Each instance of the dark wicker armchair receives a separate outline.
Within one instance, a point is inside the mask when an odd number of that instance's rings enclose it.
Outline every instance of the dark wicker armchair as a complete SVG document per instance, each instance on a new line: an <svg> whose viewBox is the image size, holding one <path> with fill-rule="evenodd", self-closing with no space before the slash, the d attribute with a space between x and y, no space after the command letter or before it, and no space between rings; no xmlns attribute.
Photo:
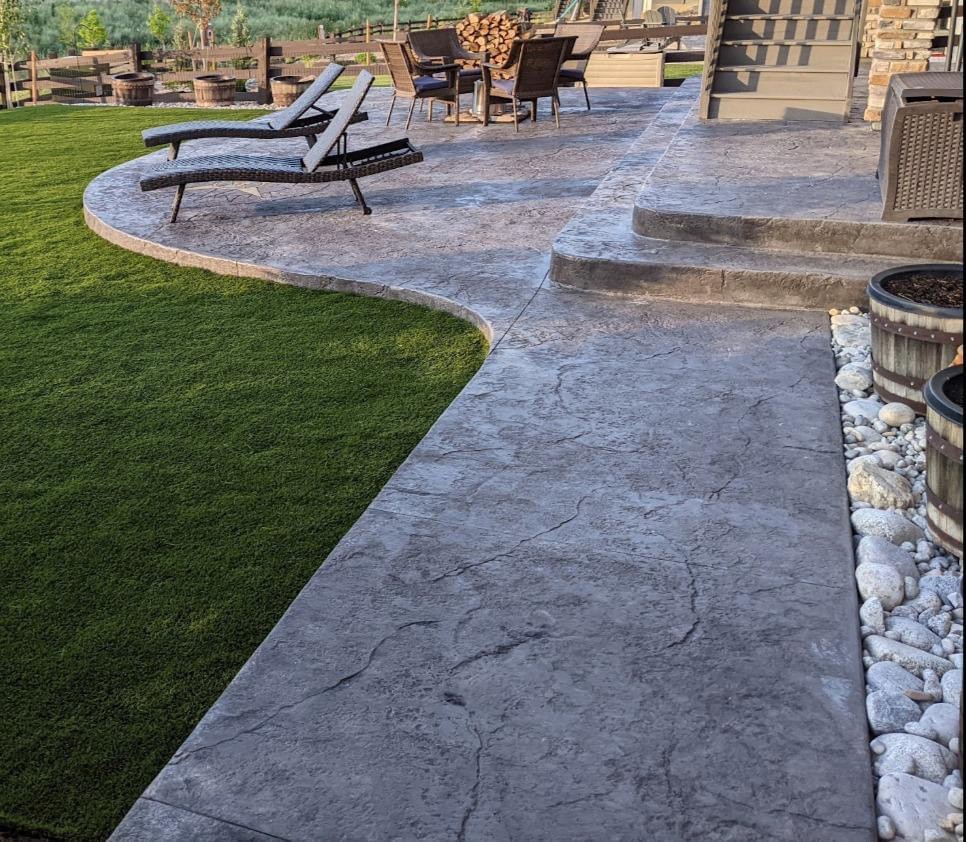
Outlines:
<svg viewBox="0 0 966 842"><path fill-rule="evenodd" d="M454 63L423 63L416 60L408 44L395 41L379 41L387 63L394 89L386 124L389 125L397 97L412 99L407 118L406 129L410 126L417 100L429 100L429 121L433 119L433 105L436 100L442 101L454 111L456 125L460 122L459 66ZM439 74L445 74L442 79Z"/></svg>
<svg viewBox="0 0 966 842"><path fill-rule="evenodd" d="M447 64L455 62L462 63L459 70L459 85L460 93L473 93L475 82L482 78L482 71L479 66L486 58L486 54L468 51L460 43L455 28L443 28L439 29L415 30L408 32L409 44L416 59L420 62L426 64L438 63ZM474 66L465 66L469 62Z"/></svg>
<svg viewBox="0 0 966 842"><path fill-rule="evenodd" d="M576 41L570 54L565 61L566 65L561 70L559 82L559 87L576 87L579 83L583 88L587 110L590 110L591 106L585 74L587 64L592 54L599 44L605 29L605 25L593 23L561 23L556 26L554 33L556 37L576 36Z"/></svg>
<svg viewBox="0 0 966 842"><path fill-rule="evenodd" d="M508 60L505 65L497 65L487 62L483 63L483 79L485 87L484 126L489 124L489 110L492 98L512 102L515 130L519 131L518 109L521 102L531 103L531 119L536 122L538 99L550 97L556 126L560 126L560 103L557 89L562 65L572 49L577 37L572 36L563 38L540 38L515 42ZM493 78L495 72L512 77L503 79Z"/></svg>

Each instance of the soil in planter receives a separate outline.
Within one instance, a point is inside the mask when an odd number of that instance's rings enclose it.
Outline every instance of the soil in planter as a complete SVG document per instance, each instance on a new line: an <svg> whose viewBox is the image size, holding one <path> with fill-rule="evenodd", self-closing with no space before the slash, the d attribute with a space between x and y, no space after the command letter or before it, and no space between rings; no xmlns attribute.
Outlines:
<svg viewBox="0 0 966 842"><path fill-rule="evenodd" d="M962 374L952 378L946 384L943 390L945 394L952 402L960 407L964 407L964 378Z"/></svg>
<svg viewBox="0 0 966 842"><path fill-rule="evenodd" d="M890 293L906 300L917 303L949 308L963 308L963 298L962 275L925 271L910 271L910 272L889 277L882 282L882 287Z"/></svg>

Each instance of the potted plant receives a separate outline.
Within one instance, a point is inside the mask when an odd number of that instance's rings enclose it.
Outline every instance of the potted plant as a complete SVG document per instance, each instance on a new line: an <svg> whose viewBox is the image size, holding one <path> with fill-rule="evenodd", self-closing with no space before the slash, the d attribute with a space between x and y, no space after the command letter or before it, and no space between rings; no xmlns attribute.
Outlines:
<svg viewBox="0 0 966 842"><path fill-rule="evenodd" d="M954 365L940 371L929 379L923 393L926 405L927 437L926 463L927 497L927 518L930 530L938 543L961 559L963 555L963 413L964 377L962 365Z"/></svg>
<svg viewBox="0 0 966 842"><path fill-rule="evenodd" d="M925 413L922 391L928 379L950 363L957 346L963 343L963 266L951 264L922 264L896 267L876 274L869 283L873 378L876 392L885 400L904 403L921 414Z"/></svg>

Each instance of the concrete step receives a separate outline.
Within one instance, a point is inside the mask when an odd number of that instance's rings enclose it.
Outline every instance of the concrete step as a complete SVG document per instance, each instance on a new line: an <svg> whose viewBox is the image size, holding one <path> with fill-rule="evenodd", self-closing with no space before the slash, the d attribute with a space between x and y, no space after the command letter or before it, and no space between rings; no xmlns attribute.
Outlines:
<svg viewBox="0 0 966 842"><path fill-rule="evenodd" d="M866 284L872 275L895 264L893 258L864 255L832 255L775 251L736 246L655 239L634 234L629 227L621 236L611 236L603 248L587 240L584 245L572 238L558 238L552 253L550 279L564 286L619 295L659 297L714 303L750 304L783 308L828 308L866 304Z"/></svg>
<svg viewBox="0 0 966 842"><path fill-rule="evenodd" d="M854 0L729 0L728 9L728 16L748 14L802 14L809 15L813 14L852 15L856 5Z"/></svg>
<svg viewBox="0 0 966 842"><path fill-rule="evenodd" d="M821 41L767 41L759 39L731 39L722 42L719 51L719 64L725 66L748 65L757 65L786 66L835 69L844 72L846 67L850 68L853 57L852 43Z"/></svg>
<svg viewBox="0 0 966 842"><path fill-rule="evenodd" d="M849 92L850 80L848 74L832 68L803 68L779 66L751 66L743 68L727 68L718 66L714 79L713 93L753 93L759 96L777 96L785 98L800 96L819 90L829 98L844 101Z"/></svg>
<svg viewBox="0 0 966 842"><path fill-rule="evenodd" d="M820 17L800 16L793 17L757 16L728 17L725 22L723 32L723 40L787 41L847 42L851 47L853 24L853 17L849 16L824 16Z"/></svg>
<svg viewBox="0 0 966 842"><path fill-rule="evenodd" d="M742 120L821 121L844 121L849 117L850 106L847 98L831 99L820 96L789 96L779 95L765 96L754 92L724 93L711 92L710 97L708 118Z"/></svg>
<svg viewBox="0 0 966 842"><path fill-rule="evenodd" d="M956 261L961 260L963 241L962 226L939 223L900 223L812 217L792 218L781 214L753 216L720 206L715 213L690 213L668 206L664 189L645 184L636 200L632 225L634 231L643 236L711 245L727 245L805 253L815 256L859 254L879 256L893 260Z"/></svg>

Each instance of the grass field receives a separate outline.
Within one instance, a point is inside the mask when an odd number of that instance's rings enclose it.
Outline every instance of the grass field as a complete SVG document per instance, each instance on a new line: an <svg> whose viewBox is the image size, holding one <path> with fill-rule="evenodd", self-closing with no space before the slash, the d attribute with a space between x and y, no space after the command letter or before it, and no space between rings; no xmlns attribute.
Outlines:
<svg viewBox="0 0 966 842"><path fill-rule="evenodd" d="M486 349L479 332L460 321L410 305L288 288L173 267L108 246L87 231L81 217L81 191L93 175L138 153L141 127L186 119L182 110L81 109L54 106L0 114L0 533L0 828L82 840L104 838L189 732L349 526L480 364Z"/></svg>

